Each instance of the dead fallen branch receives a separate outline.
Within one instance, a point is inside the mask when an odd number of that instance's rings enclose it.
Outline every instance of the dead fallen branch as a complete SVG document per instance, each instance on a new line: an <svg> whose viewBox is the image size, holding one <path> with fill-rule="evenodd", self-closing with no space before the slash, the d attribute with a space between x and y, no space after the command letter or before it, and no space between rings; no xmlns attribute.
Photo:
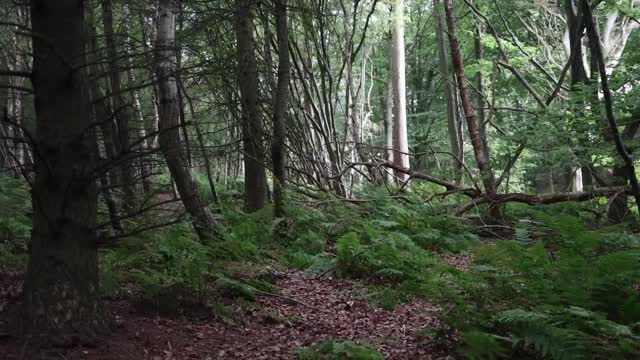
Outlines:
<svg viewBox="0 0 640 360"><path fill-rule="evenodd" d="M477 197L481 195L481 191L476 188L468 188L462 187L453 182L448 181L426 174L408 169L389 162L372 163L370 162L352 162L342 171L346 171L354 166L381 167L385 167L407 175L412 179L424 180L444 187L448 192L459 192L471 197Z"/></svg>
<svg viewBox="0 0 640 360"><path fill-rule="evenodd" d="M417 179L427 181L444 187L447 191L442 193L438 193L431 196L425 201L430 201L437 196L445 196L455 193L460 193L472 198L469 202L454 210L453 215L460 216L481 204L496 204L512 202L522 203L530 205L535 205L550 204L570 201L579 202L592 200L598 198L615 196L621 194L633 195L627 187L612 187L600 188L584 192L572 192L542 195L519 193L495 194L490 194L482 193L480 189L462 187L452 182L419 172L404 168L390 162L381 162L377 163L365 162L352 162L343 170L346 171L354 166L381 167L385 167L409 175L411 179Z"/></svg>
<svg viewBox="0 0 640 360"><path fill-rule="evenodd" d="M587 201L602 197L609 197L621 193L629 193L629 190L623 187L613 187L611 188L596 189L588 192L576 192L542 195L537 195L520 193L498 194L491 195L487 194L482 194L481 196L473 198L470 202L456 209L453 214L457 216L462 216L468 211L481 204L493 203L495 204L499 203L516 202L531 205L546 204L550 204L569 201Z"/></svg>

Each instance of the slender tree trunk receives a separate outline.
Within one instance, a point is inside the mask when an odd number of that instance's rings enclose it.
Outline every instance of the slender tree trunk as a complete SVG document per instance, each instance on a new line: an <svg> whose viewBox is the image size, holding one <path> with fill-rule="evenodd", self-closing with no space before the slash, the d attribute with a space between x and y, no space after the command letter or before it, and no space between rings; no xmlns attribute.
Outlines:
<svg viewBox="0 0 640 360"><path fill-rule="evenodd" d="M151 194L152 190L150 160L150 154L144 154L149 152L149 140L146 132L144 116L142 112L140 98L137 91L131 89L130 94L133 104L133 113L138 124L135 126L138 143L137 148L142 152L137 159L143 190L145 194ZM136 77L134 71L134 66L131 54L131 40L129 24L125 23L125 41L124 45L127 62L127 80L130 85L136 85ZM125 11L127 16L131 15L128 6L125 3Z"/></svg>
<svg viewBox="0 0 640 360"><path fill-rule="evenodd" d="M178 88L178 97L181 131L184 144L185 154L187 160L187 164L191 167L193 166L192 148L187 126L186 118L185 105L183 97L184 91L185 93L184 85L181 74L182 70L182 50L180 44L176 44L176 50L175 48L177 62L176 71L176 76ZM183 25L183 16L182 11L178 15L178 32L182 31Z"/></svg>
<svg viewBox="0 0 640 360"><path fill-rule="evenodd" d="M23 168L25 164L24 147L25 146L24 141L22 127L24 125L23 96L22 91L14 90L13 93L13 113L12 119L16 125L13 132L14 138L14 144L13 153L15 157L17 165L21 168ZM22 86L23 80L15 80L19 86ZM15 176L19 178L19 175Z"/></svg>
<svg viewBox="0 0 640 360"><path fill-rule="evenodd" d="M394 90L393 85L392 76L389 76L387 90L386 102L385 111L385 132L386 138L387 160L390 162L394 162L393 139L393 133L394 95ZM387 180L390 184L393 180L393 175L391 172L387 172ZM394 66L391 63L391 68ZM391 62L394 60L391 58Z"/></svg>
<svg viewBox="0 0 640 360"><path fill-rule="evenodd" d="M274 217L281 218L286 216L286 155L285 150L287 135L287 122L289 89L290 67L288 32L287 7L287 0L275 0L276 31L278 40L278 75L276 93L273 109L273 136L271 148L271 152L273 165L274 183Z"/></svg>
<svg viewBox="0 0 640 360"><path fill-rule="evenodd" d="M393 44L392 49L392 74L394 94L394 124L393 128L394 158L394 163L399 166L408 169L410 168L409 155L406 110L405 60L404 37L404 21L403 0L396 0L394 4L394 29L392 37ZM408 180L408 174L396 172L396 176L400 181L405 182Z"/></svg>
<svg viewBox="0 0 640 360"><path fill-rule="evenodd" d="M159 138L160 148L165 158L169 169L184 206L191 216L194 227L200 239L204 242L217 237L215 220L203 200L186 160L180 141L180 132L178 94L178 89L176 79L175 30L175 22L177 7L175 0L159 0L159 14L157 28L156 57L156 76L158 80L160 128Z"/></svg>
<svg viewBox="0 0 640 360"><path fill-rule="evenodd" d="M434 12L436 32L436 40L438 49L439 67L446 96L447 120L450 148L452 154L457 158L453 160L456 183L461 184L463 177L463 166L464 156L463 147L459 137L460 129L460 121L457 116L456 97L456 93L455 88L452 84L452 78L449 73L448 57L446 53L441 8L439 0L434 0Z"/></svg>
<svg viewBox="0 0 640 360"><path fill-rule="evenodd" d="M569 38L568 52L570 67L570 75L571 91L579 90L581 86L590 85L589 73L585 65L585 58L584 48L582 44L585 29L584 24L583 13L577 1L581 0L565 0L564 5L567 22L567 30ZM583 187L581 164L571 168L571 190L575 192L582 191ZM586 116L588 109L587 104L580 94L573 105L573 110L579 118ZM590 72L594 73L595 62L592 61ZM592 111L596 110L599 105L591 106ZM581 157L581 152L576 152L577 158ZM582 144L582 147L588 147L588 144Z"/></svg>
<svg viewBox="0 0 640 360"><path fill-rule="evenodd" d="M619 156L622 158L627 178L631 186L631 190L637 207L640 212L640 186L635 171L634 161L630 153L624 144L623 139L618 128L613 108L613 101L609 87L605 61L601 45L600 37L593 18L590 2L587 0L581 0L581 7L584 14L585 25L593 53L596 57L591 61L597 61L606 112L606 116L615 146Z"/></svg>
<svg viewBox="0 0 640 360"><path fill-rule="evenodd" d="M103 23L109 63L109 77L111 85L111 94L113 98L114 110L117 120L118 127L119 153L120 157L130 157L132 152L130 144L130 124L132 116L131 111L131 106L128 104L122 91L120 68L118 57L117 48L113 24L113 17L112 0L102 0ZM135 168L132 160L122 161L121 173L121 177L124 199L124 207L126 211L131 212L135 210L137 201L135 174Z"/></svg>
<svg viewBox="0 0 640 360"><path fill-rule="evenodd" d="M35 146L40 152L35 158L35 182L32 189L33 215L33 228L30 246L30 254L23 294L21 332L26 335L51 340L58 344L71 344L78 341L93 341L97 333L107 327L102 309L98 284L98 260L96 242L97 185L93 173L97 158L95 132L86 129L92 129L87 79L85 72L85 42L84 3L73 0L43 1L36 0L31 3L32 30L37 36L33 36L33 84L35 96L36 130Z"/></svg>
<svg viewBox="0 0 640 360"><path fill-rule="evenodd" d="M483 150L486 158L490 158L490 153L489 140L485 123L486 119L484 92L485 92L485 81L484 76L481 70L478 70L475 75L476 87L478 94L476 98L478 127L483 144ZM484 57L482 41L483 29L483 24L478 20L475 25L474 40L474 54L478 65L481 65Z"/></svg>
<svg viewBox="0 0 640 360"><path fill-rule="evenodd" d="M245 169L244 173L245 187L245 211L252 212L262 209L266 205L267 195L267 182L265 166L265 156L262 138L263 134L260 117L258 110L258 77L255 53L255 42L253 30L253 0L236 0L237 66L238 85L240 89L241 111L241 119Z"/></svg>
<svg viewBox="0 0 640 360"><path fill-rule="evenodd" d="M149 122L145 127L147 134L149 137L148 142L148 146L153 149L158 148L158 122L159 122L157 94L157 86L155 83L151 88L151 92L150 97L153 114ZM152 53L150 44L155 43L155 28L148 29L144 18L144 14L140 12L138 17L140 26L144 51L149 54ZM149 77L151 80L155 80L155 72L152 65L148 67L149 73ZM153 56L149 55L147 58L149 63L153 65ZM153 162L151 162L150 170L151 172Z"/></svg>
<svg viewBox="0 0 640 360"><path fill-rule="evenodd" d="M9 167L12 162L9 152L8 139L6 135L5 127L7 126L6 119L8 116L9 107L8 106L9 93L8 89L9 81L8 77L0 75L0 170L4 170L5 168ZM8 71L5 58L1 53L0 56L0 71Z"/></svg>
<svg viewBox="0 0 640 360"><path fill-rule="evenodd" d="M585 84L589 82L589 79L587 71L584 65L584 55L582 41L584 30L584 26L583 13L577 3L578 0L564 0L564 4L567 21L567 29L569 36L569 50L570 64L571 88L573 89L580 84ZM579 44L576 46L573 44Z"/></svg>
<svg viewBox="0 0 640 360"><path fill-rule="evenodd" d="M123 230L118 209L117 204L113 195L112 184L108 175L109 173L105 171L101 171L99 175L100 189L101 187L100 193L105 203L111 224L111 226L115 231L120 232ZM98 150L99 158L104 161L108 159L108 157L104 140L104 135L102 132L98 132L96 145ZM98 121L100 115L96 114L101 114L94 105L93 109L92 120Z"/></svg>
<svg viewBox="0 0 640 360"><path fill-rule="evenodd" d="M206 150L206 146L205 142L204 137L201 130L200 125L196 118L196 114L194 105L193 100L185 90L184 96L188 103L191 117L193 120L199 147L204 161L205 169L210 189L212 196L213 201L218 207L220 204L219 199L214 181L210 158Z"/></svg>
<svg viewBox="0 0 640 360"><path fill-rule="evenodd" d="M113 136L111 130L111 121L107 121L110 117L110 110L108 104L108 99L97 101L92 101L91 112L93 122L99 124L98 128L96 145L99 158L105 162L109 162L113 161L117 154L114 148L113 141ZM100 90L98 80L101 67L99 64L99 55L97 45L97 38L93 13L92 9L87 9L86 13L86 33L89 39L87 50L88 55L87 58L89 64L88 69L90 99L100 99L104 98L104 94ZM119 232L123 230L117 203L113 193L113 189L118 183L117 170L112 166L108 169L103 169L99 175L100 187L99 194L101 194L107 208L112 227L115 230Z"/></svg>
<svg viewBox="0 0 640 360"><path fill-rule="evenodd" d="M496 181L492 170L490 157L485 149L479 129L476 115L470 94L465 74L459 42L456 33L456 23L453 5L453 0L445 0L445 11L450 44L452 61L458 85L461 100L461 104L467 121L467 126L476 161L486 193L491 196L496 194ZM499 221L503 218L501 205L490 205L489 209L492 220Z"/></svg>
<svg viewBox="0 0 640 360"><path fill-rule="evenodd" d="M609 220L613 223L620 223L628 219L631 214L628 202L628 197L625 193L621 193L609 199L608 213L607 214ZM637 139L640 126L640 110L635 110L632 114L622 134L623 141L626 142ZM612 176L612 180L606 185L613 186L626 186L629 176L628 176L626 167L622 166L622 167L619 166L611 170Z"/></svg>

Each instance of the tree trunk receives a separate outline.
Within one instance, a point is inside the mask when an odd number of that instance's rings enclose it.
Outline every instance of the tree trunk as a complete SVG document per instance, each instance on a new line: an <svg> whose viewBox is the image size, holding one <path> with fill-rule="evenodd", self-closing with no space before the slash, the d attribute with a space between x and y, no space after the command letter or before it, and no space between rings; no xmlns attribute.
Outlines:
<svg viewBox="0 0 640 360"><path fill-rule="evenodd" d="M99 75L102 71L97 40L96 25L92 9L86 10L86 30L89 41L87 45L88 61L89 92L91 99L103 99L99 101L92 100L92 110L93 120L98 124L99 133L97 137L98 155L104 161L110 163L108 167L101 171L100 180L101 193L106 203L113 228L118 231L122 231L122 226L119 220L120 216L116 199L114 195L114 189L119 186L118 168L113 163L118 153L114 140L115 127L111 116L111 112L108 99L104 97L99 85Z"/></svg>
<svg viewBox="0 0 640 360"><path fill-rule="evenodd" d="M131 89L130 94L132 101L134 117L138 124L135 126L138 144L137 148L141 153L136 161L138 166L144 194L152 194L151 173L149 146L149 141L146 130L144 116L142 112L141 104L139 95L137 91ZM127 63L127 80L130 85L136 85L136 79L134 71L134 65L131 54L132 48L131 44L132 40L130 33L130 27L126 21L124 25L125 31L125 41L124 46ZM127 4L125 4L125 14L130 17L130 12Z"/></svg>
<svg viewBox="0 0 640 360"><path fill-rule="evenodd" d="M634 197L637 208L640 212L640 186L635 171L635 164L630 152L623 142L623 138L619 131L613 108L613 101L609 87L605 60L601 45L600 36L595 24L592 13L590 2L587 0L581 0L581 8L584 14L585 25L594 57L593 61L597 61L606 113L612 138L619 156L623 160L626 176L631 186L631 191Z"/></svg>
<svg viewBox="0 0 640 360"><path fill-rule="evenodd" d="M572 91L579 84L584 84L588 83L589 79L585 65L582 41L584 29L583 13L575 0L565 0L565 11L567 19L567 28L569 40L568 51L568 55L570 58L570 67L571 85Z"/></svg>
<svg viewBox="0 0 640 360"><path fill-rule="evenodd" d="M148 146L153 149L158 148L158 126L159 118L158 114L157 87L155 83L151 87L151 92L150 97L153 114L149 122L145 127L148 137ZM139 12L138 17L140 25L143 46L145 53L149 54L146 58L151 65L148 67L150 80L155 80L155 72L153 68L153 57L150 44L155 44L155 38L154 34L155 28L153 27L147 30L147 26L145 21L143 12ZM152 171L153 161L150 161L150 171Z"/></svg>
<svg viewBox="0 0 640 360"><path fill-rule="evenodd" d="M12 161L8 144L9 139L7 138L5 128L8 125L5 121L8 116L9 107L8 106L9 93L8 89L9 81L8 77L0 75L0 170L3 170L8 167L11 168ZM0 54L0 71L8 71L8 69L4 55Z"/></svg>
<svg viewBox="0 0 640 360"><path fill-rule="evenodd" d="M13 110L12 119L16 125L13 132L14 140L13 152L17 165L21 169L23 169L25 164L24 149L25 144L23 135L22 126L24 126L23 105L23 95L21 90L13 90ZM19 85L17 86L22 86L23 79L13 81ZM15 177L20 177L17 173Z"/></svg>
<svg viewBox="0 0 640 360"><path fill-rule="evenodd" d="M111 95L113 98L113 110L116 116L118 127L119 153L120 157L130 157L132 152L130 144L130 124L132 116L131 111L131 106L128 104L122 91L120 68L118 57L117 48L113 25L113 19L112 0L102 0L103 22L108 60L109 58L109 77L111 85ZM121 170L121 184L123 189L124 201L124 207L127 212L134 212L137 202L135 174L135 168L132 160L123 160Z"/></svg>
<svg viewBox="0 0 640 360"><path fill-rule="evenodd" d="M106 99L99 101L92 101L92 122L99 124L96 144L99 158L104 162L112 162L115 156L117 155L113 145L113 139L111 129L111 121L107 121L110 116L110 111ZM107 168L101 170L99 176L100 188L99 192L104 200L106 205L111 223L113 229L119 232L123 230L117 203L112 190L118 185L118 178L116 169L112 165ZM91 99L103 98L103 94L99 89L97 71L93 70L100 67L98 65L88 66L89 76L89 93ZM95 43L96 35L93 21L91 15L87 15L90 17L87 21L87 33L91 40L91 44L88 48L88 53L93 55L88 57L89 63L96 64L97 60ZM88 10L87 13L92 14Z"/></svg>
<svg viewBox="0 0 640 360"><path fill-rule="evenodd" d="M448 130L451 153L456 157L453 161L456 183L461 184L463 180L463 171L464 157L463 146L460 135L461 131L461 123L457 116L456 95L455 87L452 84L452 78L449 74L448 60L446 55L444 34L442 22L442 17L439 0L434 0L434 10L436 33L436 38L438 50L439 62L439 67L446 96L447 118Z"/></svg>
<svg viewBox="0 0 640 360"><path fill-rule="evenodd" d="M393 141L393 125L394 103L394 90L393 85L392 76L389 76L387 91L385 111L385 131L386 139L387 159L390 163L394 161ZM393 180L393 175L391 172L387 172L387 180L390 184ZM391 68L393 68L393 59L391 59Z"/></svg>
<svg viewBox="0 0 640 360"><path fill-rule="evenodd" d="M212 194L212 198L213 202L217 207L220 203L215 184L213 177L212 169L210 160L209 155L206 151L205 141L199 123L196 119L196 114L193 102L193 100L185 90L183 94L189 106L190 114L193 120L197 138L201 153L201 155L204 161L205 169L210 190ZM183 89L185 88L181 86Z"/></svg>
<svg viewBox="0 0 640 360"><path fill-rule="evenodd" d="M404 37L404 21L403 0L396 0L394 4L394 29L392 37L393 44L392 49L392 75L394 94L394 118L393 135L394 163L399 166L408 169L410 168L409 155L406 110L405 60ZM397 178L404 183L408 180L408 176L403 173L396 173Z"/></svg>
<svg viewBox="0 0 640 360"><path fill-rule="evenodd" d="M476 89L478 93L476 101L477 107L477 115L478 127L483 145L484 154L486 158L490 158L490 152L489 141L485 123L486 118L484 92L485 86L485 78L480 68L476 73ZM474 51L475 59L480 67L482 63L484 54L482 42L483 26L481 22L477 21L475 25L474 40Z"/></svg>
<svg viewBox="0 0 640 360"><path fill-rule="evenodd" d="M274 218L281 218L286 216L286 155L285 150L287 134L287 123L290 68L287 12L287 0L276 0L275 7L276 29L278 41L278 75L276 93L273 109L273 136L271 150L274 179L273 183L274 195Z"/></svg>
<svg viewBox="0 0 640 360"><path fill-rule="evenodd" d="M157 30L156 55L156 76L158 80L159 98L159 142L161 151L165 158L171 175L174 180L184 206L191 216L194 227L201 241L205 242L217 236L215 220L203 200L186 160L184 152L180 142L180 133L178 91L175 73L176 69L175 38L175 22L177 6L174 0L160 0Z"/></svg>
<svg viewBox="0 0 640 360"><path fill-rule="evenodd" d="M182 50L180 44L176 44L175 53L176 51L176 77L178 88L178 99L181 131L187 163L191 168L193 165L192 148L187 126L186 118L185 105L183 97L184 91L185 93L184 85L181 74L182 68ZM183 25L183 15L181 10L178 16L178 31L182 31Z"/></svg>
<svg viewBox="0 0 640 360"><path fill-rule="evenodd" d="M484 148L484 144L479 129L476 115L471 98L466 78L458 39L456 33L456 23L453 5L453 0L445 0L445 9L451 52L452 61L458 85L461 103L467 122L467 127L473 148L476 161L486 193L490 196L496 194L496 183L491 164L491 160L488 153ZM503 219L501 205L490 205L489 210L489 215L492 220L499 221Z"/></svg>
<svg viewBox="0 0 640 360"><path fill-rule="evenodd" d="M39 155L35 157L35 182L32 189L33 215L33 227L30 248L30 256L24 288L20 330L25 335L62 344L94 340L96 333L106 328L98 286L98 260L96 242L97 187L93 172L97 160L95 132L86 129L92 129L87 79L83 70L85 66L85 44L84 3L73 0L43 1L35 0L31 4L32 32L39 35L33 37L33 81L37 130L35 140Z"/></svg>
<svg viewBox="0 0 640 360"><path fill-rule="evenodd" d="M262 126L258 109L258 77L255 53L255 43L253 29L253 11L252 7L253 1L249 0L236 0L236 23L237 49L237 68L238 84L240 89L241 111L241 119L245 169L244 173L245 189L245 211L252 212L262 209L266 205L267 195L267 182L265 166L265 154L262 140L263 136Z"/></svg>
<svg viewBox="0 0 640 360"><path fill-rule="evenodd" d="M569 58L571 91L579 90L580 86L587 85L590 83L589 76L585 64L583 43L584 28L583 13L575 0L565 0L564 7L567 20L567 30L569 41L566 51ZM581 164L577 164L577 168L570 168L571 173L571 187L572 191L582 191L583 186L582 177ZM580 93L573 106L573 110L579 118L586 116L588 109ZM581 147L588 148L588 144L582 144ZM582 154L576 153L577 157L580 158ZM597 109L592 106L592 111ZM591 65L596 65L593 61Z"/></svg>

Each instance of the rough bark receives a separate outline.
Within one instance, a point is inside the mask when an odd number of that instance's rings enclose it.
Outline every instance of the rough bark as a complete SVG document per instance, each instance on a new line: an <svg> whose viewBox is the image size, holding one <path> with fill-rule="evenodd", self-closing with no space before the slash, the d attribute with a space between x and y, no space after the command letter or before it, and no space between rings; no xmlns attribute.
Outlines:
<svg viewBox="0 0 640 360"><path fill-rule="evenodd" d="M33 37L33 84L35 96L36 130L35 147L40 155L35 158L35 181L32 191L33 213L33 228L30 246L30 256L24 288L20 329L23 335L60 344L93 340L97 332L105 329L98 285L98 261L95 230L96 224L97 186L92 173L97 160L95 132L86 130L91 127L90 105L85 67L84 3L73 0L46 1L34 0L31 4L32 29L34 34L47 34Z"/></svg>
<svg viewBox="0 0 640 360"><path fill-rule="evenodd" d="M410 169L406 111L405 59L404 38L404 21L403 0L396 0L394 4L394 25L392 37L393 46L392 47L392 76L394 95L394 118L393 135L394 163L401 167ZM397 178L404 183L408 180L408 176L403 173L396 173Z"/></svg>
<svg viewBox="0 0 640 360"><path fill-rule="evenodd" d="M160 0L157 30L156 55L156 76L158 80L159 110L159 145L184 206L191 216L194 228L202 242L207 241L217 236L215 220L203 200L186 160L184 152L180 142L180 132L178 94L178 88L175 74L176 70L175 38L175 22L177 6L174 0Z"/></svg>
<svg viewBox="0 0 640 360"><path fill-rule="evenodd" d="M253 6L254 2L250 0L236 0L235 24L237 43L237 79L240 90L241 112L241 121L244 155L245 211L252 212L262 209L266 204L267 196L267 182L265 166L265 154L262 140L263 136L262 126L258 109L258 77L255 53L255 42L253 28Z"/></svg>
<svg viewBox="0 0 640 360"><path fill-rule="evenodd" d="M275 0L276 31L278 40L278 75L276 93L273 108L273 135L271 149L274 179L273 183L274 195L274 217L281 218L286 215L285 206L286 208L286 155L285 150L287 134L287 127L286 122L287 118L290 71L290 61L288 49L289 45L288 36L287 5L287 0Z"/></svg>

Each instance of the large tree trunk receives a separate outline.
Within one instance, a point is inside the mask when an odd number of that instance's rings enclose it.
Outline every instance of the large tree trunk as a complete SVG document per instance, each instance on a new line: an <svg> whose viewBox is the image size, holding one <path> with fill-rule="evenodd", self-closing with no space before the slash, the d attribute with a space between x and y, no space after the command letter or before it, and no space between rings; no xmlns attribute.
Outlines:
<svg viewBox="0 0 640 360"><path fill-rule="evenodd" d="M84 2L69 0L47 1L33 0L31 7L33 38L33 84L35 96L36 130L35 148L39 150L35 160L35 181L32 191L33 213L33 228L30 246L30 256L24 288L20 330L24 334L42 340L46 339L65 344L93 339L98 331L105 329L98 285L98 261L95 229L96 223L97 187L93 172L97 160L95 132L86 129L92 129L87 80L84 72L85 54Z"/></svg>
<svg viewBox="0 0 640 360"><path fill-rule="evenodd" d="M472 144L477 165L481 176L485 191L490 196L496 194L496 181L492 170L492 166L488 151L485 150L481 134L479 130L477 119L470 94L465 74L459 42L456 33L456 23L453 5L453 0L445 0L445 11L451 50L452 61L458 85L462 106L467 122L467 126ZM489 210L489 216L494 220L499 222L502 218L502 207L499 205L490 205Z"/></svg>
<svg viewBox="0 0 640 360"><path fill-rule="evenodd" d="M394 95L394 118L393 135L394 163L399 166L405 168L410 168L409 155L406 110L405 60L404 37L404 21L403 0L396 0L394 4L394 26L392 38L392 76ZM396 173L397 178L403 182L408 181L408 176L403 173Z"/></svg>
<svg viewBox="0 0 640 360"><path fill-rule="evenodd" d="M245 169L244 173L245 187L245 211L253 212L263 208L266 204L267 196L267 182L265 166L265 156L263 142L263 134L260 117L258 110L258 77L255 53L255 42L253 28L253 0L236 0L236 7L237 64L238 85L240 89L241 105L241 120L244 154L243 154Z"/></svg>
<svg viewBox="0 0 640 360"><path fill-rule="evenodd" d="M290 70L289 45L288 39L287 0L276 0L275 6L276 30L278 41L278 75L276 93L273 109L273 136L271 150L273 166L274 182L273 186L274 192L274 217L279 218L286 216L285 208L286 206L286 155L285 151L287 132L286 119L287 121Z"/></svg>
<svg viewBox="0 0 640 360"><path fill-rule="evenodd" d="M132 117L131 106L127 103L122 89L120 64L113 25L113 19L112 0L102 0L103 23L108 57L109 61L109 77L111 85L111 95L113 98L113 111L117 118L118 130L119 151L120 157L131 157L132 151L130 144L130 124ZM122 161L121 174L121 179L124 197L124 207L126 211L131 212L135 210L137 202L135 172L134 162L131 159Z"/></svg>
<svg viewBox="0 0 640 360"><path fill-rule="evenodd" d="M178 94L176 77L175 30L175 22L177 6L174 0L160 0L158 21L156 49L156 76L158 80L159 98L159 144L184 206L191 216L195 230L202 241L207 241L217 236L215 220L203 200L186 160L184 152L180 142L180 132Z"/></svg>

